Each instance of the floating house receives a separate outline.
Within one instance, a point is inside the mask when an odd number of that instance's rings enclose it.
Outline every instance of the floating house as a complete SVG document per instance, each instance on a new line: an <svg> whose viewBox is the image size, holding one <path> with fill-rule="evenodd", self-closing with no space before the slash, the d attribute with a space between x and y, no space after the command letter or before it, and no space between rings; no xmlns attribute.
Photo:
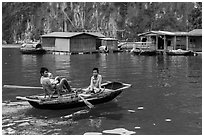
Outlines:
<svg viewBox="0 0 204 137"><path fill-rule="evenodd" d="M142 44L143 42L144 46L147 41L150 48L151 47L158 51L163 51L180 49L185 50L202 51L202 29L195 29L195 30L188 32L177 32L159 31L151 31L139 34L137 35L141 38Z"/></svg>
<svg viewBox="0 0 204 137"><path fill-rule="evenodd" d="M191 31L190 31L188 35L189 37L189 42L188 40L189 44L188 46L189 50L191 50L199 52L202 52L202 29L196 29Z"/></svg>
<svg viewBox="0 0 204 137"><path fill-rule="evenodd" d="M114 51L118 50L118 40L114 38L100 38L100 45L102 46L106 46L107 47L109 51Z"/></svg>
<svg viewBox="0 0 204 137"><path fill-rule="evenodd" d="M52 33L46 34L41 36L42 38L42 45L44 49L53 51L72 52L89 52L96 51L97 49L97 42L100 38L104 38L105 36L100 33L94 32L54 32Z"/></svg>

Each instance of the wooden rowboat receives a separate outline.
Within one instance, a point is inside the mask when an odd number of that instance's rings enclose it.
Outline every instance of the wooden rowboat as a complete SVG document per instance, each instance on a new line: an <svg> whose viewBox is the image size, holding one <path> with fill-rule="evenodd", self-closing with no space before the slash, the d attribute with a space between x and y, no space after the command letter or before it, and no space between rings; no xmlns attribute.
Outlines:
<svg viewBox="0 0 204 137"><path fill-rule="evenodd" d="M97 104L104 103L110 101L116 97L125 89L129 88L132 85L119 82L108 82L102 84L103 89L101 92L97 93L92 93L86 94L82 92L75 94L77 93L64 94L62 98L60 98L54 97L49 100L46 100L42 98L44 97L43 95L39 95L23 97L17 96L16 98L20 100L24 100L29 102L33 107L41 109L65 109L72 108L81 107L86 105L83 100L83 99L84 98L85 99L92 104ZM83 98L82 98L79 96L82 96Z"/></svg>
<svg viewBox="0 0 204 137"><path fill-rule="evenodd" d="M177 50L170 50L166 52L168 54L166 55L177 56L193 56L198 55L192 51L179 49Z"/></svg>

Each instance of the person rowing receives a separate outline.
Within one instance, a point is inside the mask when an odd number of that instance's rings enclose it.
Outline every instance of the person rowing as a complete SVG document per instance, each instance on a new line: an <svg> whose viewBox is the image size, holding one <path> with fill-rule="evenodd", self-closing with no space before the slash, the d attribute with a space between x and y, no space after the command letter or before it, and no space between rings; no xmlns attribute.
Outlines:
<svg viewBox="0 0 204 137"><path fill-rule="evenodd" d="M99 69L97 68L93 68L93 75L92 75L90 84L88 88L84 89L82 89L86 92L98 93L99 92L102 90L101 85L102 81L102 77L99 73Z"/></svg>
<svg viewBox="0 0 204 137"><path fill-rule="evenodd" d="M60 97L64 86L68 92L72 92L71 88L68 82L65 78L60 78L59 76L55 78L53 78L53 76L46 67L42 67L40 70L41 78L40 77L40 82L42 86L45 93L44 99L45 97L46 99L46 95L48 95L48 99L50 99L56 91L58 95L58 97Z"/></svg>

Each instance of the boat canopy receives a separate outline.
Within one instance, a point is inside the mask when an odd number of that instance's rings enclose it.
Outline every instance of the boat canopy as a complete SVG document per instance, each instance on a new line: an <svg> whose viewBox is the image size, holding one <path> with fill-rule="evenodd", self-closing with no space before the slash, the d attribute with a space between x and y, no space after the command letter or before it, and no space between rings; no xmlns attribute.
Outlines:
<svg viewBox="0 0 204 137"><path fill-rule="evenodd" d="M43 48L42 47L41 43L25 43L20 47L25 48L37 48L35 49L39 48Z"/></svg>

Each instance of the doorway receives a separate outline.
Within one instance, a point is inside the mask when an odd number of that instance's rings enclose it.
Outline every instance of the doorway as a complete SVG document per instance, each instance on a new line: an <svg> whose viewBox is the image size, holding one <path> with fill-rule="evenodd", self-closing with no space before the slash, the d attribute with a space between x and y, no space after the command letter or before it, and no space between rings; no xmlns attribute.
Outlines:
<svg viewBox="0 0 204 137"><path fill-rule="evenodd" d="M159 50L163 50L164 48L164 41L162 37L160 35L158 38L158 48Z"/></svg>

